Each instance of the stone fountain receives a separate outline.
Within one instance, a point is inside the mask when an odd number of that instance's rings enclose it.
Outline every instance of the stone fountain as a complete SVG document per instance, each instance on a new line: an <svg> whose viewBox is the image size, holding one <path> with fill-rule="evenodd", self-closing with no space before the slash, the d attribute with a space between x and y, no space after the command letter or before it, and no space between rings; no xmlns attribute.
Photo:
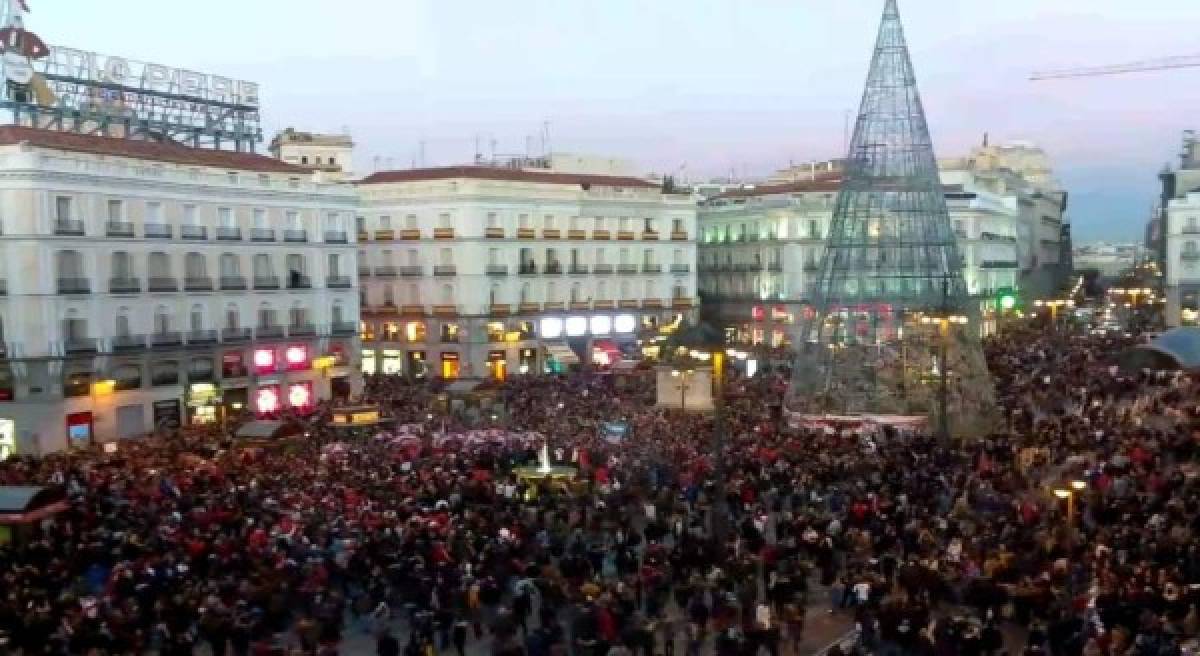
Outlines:
<svg viewBox="0 0 1200 656"><path fill-rule="evenodd" d="M539 454L538 463L534 465L528 465L515 468L514 472L520 480L533 482L558 480L565 481L573 480L577 474L577 469L572 466L560 466L552 464L549 453L548 441L543 441Z"/></svg>

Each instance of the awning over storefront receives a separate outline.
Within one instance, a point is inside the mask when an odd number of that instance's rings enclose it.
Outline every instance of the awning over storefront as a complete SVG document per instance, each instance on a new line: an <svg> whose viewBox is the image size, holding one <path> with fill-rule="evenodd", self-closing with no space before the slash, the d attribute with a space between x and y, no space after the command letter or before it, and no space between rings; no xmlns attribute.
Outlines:
<svg viewBox="0 0 1200 656"><path fill-rule="evenodd" d="M568 365L579 364L580 360L574 351L564 343L558 342L545 343L544 347L548 354L561 364Z"/></svg>
<svg viewBox="0 0 1200 656"><path fill-rule="evenodd" d="M594 363L604 366L612 366L620 362L623 358L622 353L615 342L605 339L598 339L593 342L593 351L592 358Z"/></svg>
<svg viewBox="0 0 1200 656"><path fill-rule="evenodd" d="M53 514L67 509L68 505L65 490L62 486L0 486L0 524L24 524L34 522Z"/></svg>

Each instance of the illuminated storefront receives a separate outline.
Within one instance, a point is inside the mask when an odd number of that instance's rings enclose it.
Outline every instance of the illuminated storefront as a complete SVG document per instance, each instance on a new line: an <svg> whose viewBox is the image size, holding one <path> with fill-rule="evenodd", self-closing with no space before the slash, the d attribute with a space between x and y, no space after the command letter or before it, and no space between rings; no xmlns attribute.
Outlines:
<svg viewBox="0 0 1200 656"><path fill-rule="evenodd" d="M220 418L220 408L222 401L220 389L214 383L195 383L188 386L186 399L187 413L187 420L189 424L216 424Z"/></svg>
<svg viewBox="0 0 1200 656"><path fill-rule="evenodd" d="M93 432L93 416L91 412L67 413L66 420L66 430L69 448L86 448L91 445Z"/></svg>
<svg viewBox="0 0 1200 656"><path fill-rule="evenodd" d="M373 350L364 349L361 352L362 363L361 361L361 369L364 374L372 375L377 373L376 352Z"/></svg>
<svg viewBox="0 0 1200 656"><path fill-rule="evenodd" d="M277 369L276 355L274 349L265 348L260 349L256 349L253 354L253 361L255 372L260 375L275 373Z"/></svg>
<svg viewBox="0 0 1200 656"><path fill-rule="evenodd" d="M489 322L486 327L488 341L492 343L497 343L505 341L506 337L506 328L504 322Z"/></svg>
<svg viewBox="0 0 1200 656"><path fill-rule="evenodd" d="M410 321L405 326L405 337L409 343L423 343L426 338L426 327L424 322L420 321Z"/></svg>
<svg viewBox="0 0 1200 656"><path fill-rule="evenodd" d="M308 347L303 345L289 345L285 350L285 362L287 371L304 371L309 369L310 365Z"/></svg>
<svg viewBox="0 0 1200 656"><path fill-rule="evenodd" d="M519 351L519 365L518 370L520 374L529 374L537 371L537 353L536 349L528 348L524 348Z"/></svg>

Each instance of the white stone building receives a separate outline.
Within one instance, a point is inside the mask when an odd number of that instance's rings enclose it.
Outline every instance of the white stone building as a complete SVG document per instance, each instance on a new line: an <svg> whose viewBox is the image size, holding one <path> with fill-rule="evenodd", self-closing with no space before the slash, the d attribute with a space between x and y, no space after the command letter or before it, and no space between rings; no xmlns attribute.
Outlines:
<svg viewBox="0 0 1200 656"><path fill-rule="evenodd" d="M21 452L50 451L85 442L140 435L160 424L219 421L223 411L274 403L285 407L348 389L357 351L358 302L353 224L356 199L353 188L313 183L307 171L264 156L13 126L0 128L0 419Z"/></svg>
<svg viewBox="0 0 1200 656"><path fill-rule="evenodd" d="M452 378L482 378L560 370L577 364L610 363L637 349L637 339L683 315L692 315L695 307L695 205L689 195L665 194L659 186L635 177L565 172L549 168L531 168L523 161L523 167L471 166L379 172L356 183L360 198L358 267L362 285L363 371Z"/></svg>
<svg viewBox="0 0 1200 656"><path fill-rule="evenodd" d="M1165 319L1168 326L1200 325L1200 189L1169 199L1166 209L1165 252L1165 285L1166 307Z"/></svg>
<svg viewBox="0 0 1200 656"><path fill-rule="evenodd" d="M349 135L337 134L322 134L298 131L293 128L288 128L275 135L269 146L269 151L273 157L293 166L316 173L318 179L334 182L344 181L353 177L353 159L354 143Z"/></svg>
<svg viewBox="0 0 1200 656"><path fill-rule="evenodd" d="M736 342L777 346L789 341L810 300L841 182L838 170L813 174L810 179L729 191L704 203L700 209L699 288L706 305L711 304L711 315L727 330L727 335ZM982 314L987 318L1001 292L1017 291L1017 198L998 196L976 186L971 176L946 175L946 201L964 260L964 272L969 292L979 300ZM988 330L993 323L985 320Z"/></svg>

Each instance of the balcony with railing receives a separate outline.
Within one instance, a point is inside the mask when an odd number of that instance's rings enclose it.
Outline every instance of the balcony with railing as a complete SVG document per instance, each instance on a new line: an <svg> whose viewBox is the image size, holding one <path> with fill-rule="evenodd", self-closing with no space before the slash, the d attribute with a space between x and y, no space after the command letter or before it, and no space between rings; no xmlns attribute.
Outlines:
<svg viewBox="0 0 1200 656"><path fill-rule="evenodd" d="M332 334L340 336L350 336L355 335L358 331L358 325L354 322L341 321L343 322L334 322L331 326L331 330Z"/></svg>
<svg viewBox="0 0 1200 656"><path fill-rule="evenodd" d="M61 236L83 236L85 232L84 227L84 222L81 220L59 219L54 222L54 234Z"/></svg>
<svg viewBox="0 0 1200 656"><path fill-rule="evenodd" d="M253 331L249 328L227 328L221 330L221 341L227 343L249 341L253 336Z"/></svg>
<svg viewBox="0 0 1200 656"><path fill-rule="evenodd" d="M652 274L661 273L662 271L662 265L654 263L644 263L642 269L644 273Z"/></svg>
<svg viewBox="0 0 1200 656"><path fill-rule="evenodd" d="M187 332L186 339L188 345L202 346L218 342L218 331L213 328L208 330L194 330Z"/></svg>
<svg viewBox="0 0 1200 656"><path fill-rule="evenodd" d="M622 299L618 301L618 307L622 309L636 309L640 307L639 301L635 299Z"/></svg>
<svg viewBox="0 0 1200 656"><path fill-rule="evenodd" d="M203 240L207 239L207 230L206 226L194 225L183 225L181 228L181 239L198 240Z"/></svg>
<svg viewBox="0 0 1200 656"><path fill-rule="evenodd" d="M535 263L529 262L520 266L518 270L518 275L535 275L538 273L538 269Z"/></svg>
<svg viewBox="0 0 1200 656"><path fill-rule="evenodd" d="M194 292L199 292L212 291L214 287L212 278L208 276L186 276L184 280L184 287L185 291Z"/></svg>
<svg viewBox="0 0 1200 656"><path fill-rule="evenodd" d="M636 264L625 263L617 264L617 272L621 274L635 274L638 272L638 268Z"/></svg>
<svg viewBox="0 0 1200 656"><path fill-rule="evenodd" d="M586 230L578 229L571 229L567 231L567 238L571 240L584 240L587 238L587 234Z"/></svg>
<svg viewBox="0 0 1200 656"><path fill-rule="evenodd" d="M672 231L670 235L671 240L676 241L687 241L689 237L688 233L685 231ZM771 235L772 240L775 235Z"/></svg>
<svg viewBox="0 0 1200 656"><path fill-rule="evenodd" d="M323 239L325 243L330 243L343 244L348 243L348 234L346 231L338 230L326 230L323 235Z"/></svg>
<svg viewBox="0 0 1200 656"><path fill-rule="evenodd" d="M109 293L122 294L139 293L141 290L141 283L137 278L129 277L112 277L109 281Z"/></svg>
<svg viewBox="0 0 1200 656"><path fill-rule="evenodd" d="M284 229L284 242L300 243L307 242L307 231L303 229Z"/></svg>
<svg viewBox="0 0 1200 656"><path fill-rule="evenodd" d="M259 325L255 330L255 339L274 339L283 338L286 331L282 325Z"/></svg>
<svg viewBox="0 0 1200 656"><path fill-rule="evenodd" d="M145 223L143 226L143 234L145 238L152 239L170 239L174 236L172 226L162 223Z"/></svg>
<svg viewBox="0 0 1200 656"><path fill-rule="evenodd" d="M670 269L672 273L681 274L686 274L690 272L690 264L672 264Z"/></svg>
<svg viewBox="0 0 1200 656"><path fill-rule="evenodd" d="M512 306L508 304L498 304L494 303L489 305L488 311L490 316L498 317L509 316L512 312Z"/></svg>
<svg viewBox="0 0 1200 656"><path fill-rule="evenodd" d="M399 239L406 241L417 241L421 239L421 234L419 229L415 228L406 228L399 231Z"/></svg>
<svg viewBox="0 0 1200 656"><path fill-rule="evenodd" d="M1195 235L1200 234L1200 226L1194 223L1185 224L1180 230L1181 234L1188 235Z"/></svg>
<svg viewBox="0 0 1200 656"><path fill-rule="evenodd" d="M651 299L644 299L642 302L642 308L652 309L663 308L663 302L661 299L653 298Z"/></svg>
<svg viewBox="0 0 1200 656"><path fill-rule="evenodd" d="M771 272L782 272L783 266L781 261L772 261L767 264L767 270Z"/></svg>
<svg viewBox="0 0 1200 656"><path fill-rule="evenodd" d="M517 239L534 239L536 236L536 231L532 228L517 228Z"/></svg>
<svg viewBox="0 0 1200 656"><path fill-rule="evenodd" d="M812 261L808 261L803 266L803 270L806 272L815 272L819 270L819 263Z"/></svg>
<svg viewBox="0 0 1200 656"><path fill-rule="evenodd" d="M490 227L485 229L485 237L489 239L501 239L505 237L504 229L496 227Z"/></svg>
<svg viewBox="0 0 1200 656"><path fill-rule="evenodd" d="M259 290L263 290L280 289L280 280L278 276L272 275L265 275L261 276L257 275L253 279L254 289Z"/></svg>
<svg viewBox="0 0 1200 656"><path fill-rule="evenodd" d="M288 289L312 289L312 284L311 277L307 275L296 272L290 272L287 278L287 285Z"/></svg>
<svg viewBox="0 0 1200 656"><path fill-rule="evenodd" d="M634 231L630 230L618 230L616 236L617 240L624 241L630 241L634 239L635 235Z"/></svg>
<svg viewBox="0 0 1200 656"><path fill-rule="evenodd" d="M116 335L111 340L111 347L114 352L125 352L145 349L147 345L147 337L144 335L127 335Z"/></svg>
<svg viewBox="0 0 1200 656"><path fill-rule="evenodd" d="M167 348L179 346L183 343L182 333L178 331L165 331L152 334L150 338L151 348Z"/></svg>
<svg viewBox="0 0 1200 656"><path fill-rule="evenodd" d="M587 301L571 301L569 305L571 310L587 310L591 309L591 303Z"/></svg>
<svg viewBox="0 0 1200 656"><path fill-rule="evenodd" d="M611 240L611 232L608 230L597 229L592 231L592 240Z"/></svg>
<svg viewBox="0 0 1200 656"><path fill-rule="evenodd" d="M459 314L457 305L447 304L443 304L441 305L433 305L432 312L433 316L440 317L455 317Z"/></svg>
<svg viewBox="0 0 1200 656"><path fill-rule="evenodd" d="M391 229L378 229L374 231L374 241L393 241L395 238L395 231Z"/></svg>
<svg viewBox="0 0 1200 656"><path fill-rule="evenodd" d="M569 275L585 275L589 274L589 266L582 264L572 264L569 268Z"/></svg>
<svg viewBox="0 0 1200 656"><path fill-rule="evenodd" d="M95 338L75 336L67 336L63 342L63 349L66 354L70 354L93 353L97 351L97 341Z"/></svg>
<svg viewBox="0 0 1200 656"><path fill-rule="evenodd" d="M134 237L135 232L133 223L129 221L108 221L106 224L106 235L109 237L121 237L130 238Z"/></svg>
<svg viewBox="0 0 1200 656"><path fill-rule="evenodd" d="M357 233L357 242L366 242L370 240L370 233L364 230L358 230Z"/></svg>
<svg viewBox="0 0 1200 656"><path fill-rule="evenodd" d="M374 274L376 277L389 278L397 277L398 273L398 268L394 265L381 265L375 267Z"/></svg>
<svg viewBox="0 0 1200 656"><path fill-rule="evenodd" d="M607 274L613 273L614 267L610 264L595 264L593 267L593 273L602 275Z"/></svg>
<svg viewBox="0 0 1200 656"><path fill-rule="evenodd" d="M275 230L268 228L252 228L250 232L251 240L257 242L271 242L275 241Z"/></svg>
<svg viewBox="0 0 1200 656"><path fill-rule="evenodd" d="M508 275L508 266L503 264L488 264L486 271L488 276L504 276Z"/></svg>
<svg viewBox="0 0 1200 656"><path fill-rule="evenodd" d="M1195 261L1200 260L1200 250L1184 250L1180 252L1180 256L1181 260L1188 261Z"/></svg>
<svg viewBox="0 0 1200 656"><path fill-rule="evenodd" d="M553 228L546 228L542 230L542 239L561 239L561 233L559 229Z"/></svg>
<svg viewBox="0 0 1200 656"><path fill-rule="evenodd" d="M57 290L59 294L69 295L74 294L87 294L91 293L89 280L85 278L57 278Z"/></svg>
<svg viewBox="0 0 1200 656"><path fill-rule="evenodd" d="M293 323L288 326L288 335L293 337L312 336L316 336L316 326L312 323Z"/></svg>
<svg viewBox="0 0 1200 656"><path fill-rule="evenodd" d="M217 226L215 234L217 240L224 241L240 241L242 238L241 228L237 226Z"/></svg>
<svg viewBox="0 0 1200 656"><path fill-rule="evenodd" d="M349 276L333 275L329 275L326 279L326 287L332 289L342 289L351 288L353 285L351 278Z"/></svg>
<svg viewBox="0 0 1200 656"><path fill-rule="evenodd" d="M1006 261L986 260L980 263L980 269L1014 269L1018 267L1018 263L1015 261Z"/></svg>
<svg viewBox="0 0 1200 656"><path fill-rule="evenodd" d="M988 241L998 241L1014 243L1016 242L1016 236L983 231L985 232L981 232L981 239Z"/></svg>
<svg viewBox="0 0 1200 656"><path fill-rule="evenodd" d="M400 307L401 314L408 316L424 316L425 312L424 306L419 304L405 304Z"/></svg>
<svg viewBox="0 0 1200 656"><path fill-rule="evenodd" d="M240 275L224 275L219 277L219 282L221 290L230 291L247 290L247 282L245 277Z"/></svg>
<svg viewBox="0 0 1200 656"><path fill-rule="evenodd" d="M173 277L149 277L147 287L149 292L174 292L178 291L178 280Z"/></svg>
<svg viewBox="0 0 1200 656"><path fill-rule="evenodd" d="M593 303L593 308L597 310L606 310L615 309L616 305L615 301L611 300L594 300Z"/></svg>
<svg viewBox="0 0 1200 656"><path fill-rule="evenodd" d="M531 302L523 302L518 305L519 314L531 314L540 312L541 308L540 304Z"/></svg>
<svg viewBox="0 0 1200 656"><path fill-rule="evenodd" d="M433 267L434 276L443 277L455 276L457 272L456 265L452 264L440 264Z"/></svg>
<svg viewBox="0 0 1200 656"><path fill-rule="evenodd" d="M545 265L544 273L549 274L562 274L563 270L562 264L559 262L550 262Z"/></svg>
<svg viewBox="0 0 1200 656"><path fill-rule="evenodd" d="M563 301L547 301L543 303L543 309L546 311L560 311L565 309L566 305Z"/></svg>
<svg viewBox="0 0 1200 656"><path fill-rule="evenodd" d="M672 309L688 309L695 306L695 299L684 297L676 297L671 300L671 305Z"/></svg>
<svg viewBox="0 0 1200 656"><path fill-rule="evenodd" d="M433 232L434 238L440 240L453 239L455 236L455 230L452 228L442 227L444 228L435 228Z"/></svg>
<svg viewBox="0 0 1200 656"><path fill-rule="evenodd" d="M414 278L424 276L424 268L420 265L404 265L399 267L398 266L399 275L406 278Z"/></svg>
<svg viewBox="0 0 1200 656"><path fill-rule="evenodd" d="M659 240L659 233L654 230L644 230L641 235L642 240Z"/></svg>

